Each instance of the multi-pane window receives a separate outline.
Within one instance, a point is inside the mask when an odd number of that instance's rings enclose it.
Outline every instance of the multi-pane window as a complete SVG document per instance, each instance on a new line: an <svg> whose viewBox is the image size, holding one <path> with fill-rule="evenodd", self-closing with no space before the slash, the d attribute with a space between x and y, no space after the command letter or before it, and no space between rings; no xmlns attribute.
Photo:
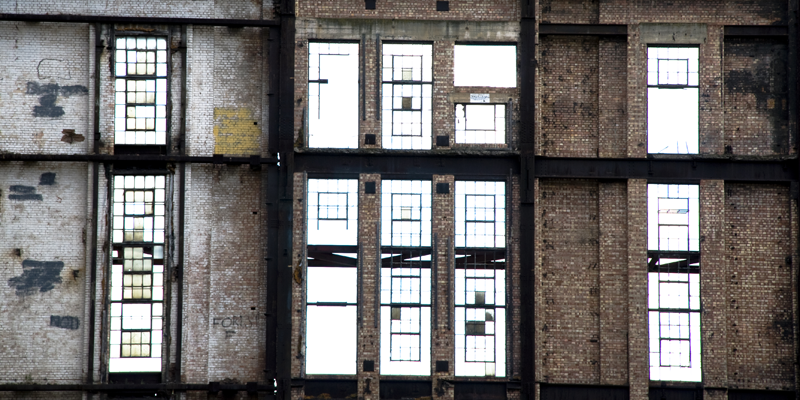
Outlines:
<svg viewBox="0 0 800 400"><path fill-rule="evenodd" d="M381 242L383 246L401 246L408 247L431 246L431 181L387 180L382 182L382 238Z"/></svg>
<svg viewBox="0 0 800 400"><path fill-rule="evenodd" d="M471 103L463 104L455 104L455 114L456 118L455 127L455 142L466 144L501 144L506 142L506 106L503 104L475 104Z"/></svg>
<svg viewBox="0 0 800 400"><path fill-rule="evenodd" d="M505 278L505 184L500 182L455 181L455 230L456 234L455 285L455 321L456 334L455 374L461 376L505 376L505 309L506 301Z"/></svg>
<svg viewBox="0 0 800 400"><path fill-rule="evenodd" d="M454 86L487 87L516 87L516 46L499 44L487 45L460 44L454 46Z"/></svg>
<svg viewBox="0 0 800 400"><path fill-rule="evenodd" d="M648 153L697 154L699 150L699 49L695 47L648 47L648 72L647 76L648 92Z"/></svg>
<svg viewBox="0 0 800 400"><path fill-rule="evenodd" d="M307 230L308 234L306 282L306 374L356 374L357 328L357 306L358 242L357 238L358 180L308 179Z"/></svg>
<svg viewBox="0 0 800 400"><path fill-rule="evenodd" d="M431 260L431 181L384 180L382 184L381 289L381 373L399 375L428 375L430 371Z"/></svg>
<svg viewBox="0 0 800 400"><path fill-rule="evenodd" d="M428 375L430 371L430 341L431 289L430 249L413 249L389 248L383 247L382 251L392 251L382 254L381 266L381 373L389 375Z"/></svg>
<svg viewBox="0 0 800 400"><path fill-rule="evenodd" d="M166 38L162 37L117 37L115 56L115 144L156 145L165 145L167 128L167 65L168 54Z"/></svg>
<svg viewBox="0 0 800 400"><path fill-rule="evenodd" d="M431 149L432 93L432 44L393 44L387 43L382 46L382 147L392 149Z"/></svg>
<svg viewBox="0 0 800 400"><path fill-rule="evenodd" d="M648 293L650 360L650 380L701 381L700 268L698 205L698 185L662 185L650 184L648 188Z"/></svg>
<svg viewBox="0 0 800 400"><path fill-rule="evenodd" d="M650 184L648 188L648 250L673 251L691 251L696 252L700 250L699 239L699 191L697 185L672 185Z"/></svg>
<svg viewBox="0 0 800 400"><path fill-rule="evenodd" d="M309 147L338 148L358 148L358 55L359 47L357 43L343 43L309 42L308 105Z"/></svg>
<svg viewBox="0 0 800 400"><path fill-rule="evenodd" d="M455 219L456 247L505 248L505 183L501 182L471 181L456 181L455 186Z"/></svg>
<svg viewBox="0 0 800 400"><path fill-rule="evenodd" d="M112 214L112 230L111 303L109 372L161 372L162 320L163 316L165 240L165 176L117 175L114 179Z"/></svg>

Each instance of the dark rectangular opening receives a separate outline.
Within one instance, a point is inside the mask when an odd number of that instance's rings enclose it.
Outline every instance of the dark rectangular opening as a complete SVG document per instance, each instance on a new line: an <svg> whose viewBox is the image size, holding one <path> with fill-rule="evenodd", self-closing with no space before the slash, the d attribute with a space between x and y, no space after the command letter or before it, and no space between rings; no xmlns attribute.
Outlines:
<svg viewBox="0 0 800 400"><path fill-rule="evenodd" d="M728 390L728 400L787 400L796 398L795 392L791 391L777 391L755 390Z"/></svg>
<svg viewBox="0 0 800 400"><path fill-rule="evenodd" d="M435 368L436 372L449 372L449 361L442 361L440 360L435 362Z"/></svg>
<svg viewBox="0 0 800 400"><path fill-rule="evenodd" d="M305 399L329 399L333 400L338 399L352 399L357 397L358 388L356 380L306 380L304 385L305 395Z"/></svg>
<svg viewBox="0 0 800 400"><path fill-rule="evenodd" d="M437 183L436 186L436 193L439 194L450 194L449 183L445 182L446 183Z"/></svg>
<svg viewBox="0 0 800 400"><path fill-rule="evenodd" d="M450 135L438 135L440 136L436 136L436 146L443 147L447 147L450 145L449 136Z"/></svg>
<svg viewBox="0 0 800 400"><path fill-rule="evenodd" d="M589 385L583 386L542 384L540 393L542 400L629 400L629 389L626 387L600 386ZM652 390L650 399L652 399Z"/></svg>
<svg viewBox="0 0 800 400"><path fill-rule="evenodd" d="M499 382L454 382L454 396L456 400L506 400L506 384Z"/></svg>
<svg viewBox="0 0 800 400"><path fill-rule="evenodd" d="M363 363L363 371L366 372L373 372L374 370L374 360L364 360Z"/></svg>
<svg viewBox="0 0 800 400"><path fill-rule="evenodd" d="M369 10L373 10L376 9L376 0L365 0L365 9Z"/></svg>
<svg viewBox="0 0 800 400"><path fill-rule="evenodd" d="M374 181L368 181L370 182L365 182L365 193L368 194L375 194L376 192L376 182Z"/></svg>
<svg viewBox="0 0 800 400"><path fill-rule="evenodd" d="M161 373L156 372L154 373L109 373L109 383L116 384L139 384L146 383L144 384L161 383Z"/></svg>
<svg viewBox="0 0 800 400"><path fill-rule="evenodd" d="M381 380L380 385L380 399L390 399L399 400L411 398L427 397L431 397L432 393L432 385L430 381L393 381Z"/></svg>
<svg viewBox="0 0 800 400"><path fill-rule="evenodd" d="M114 145L114 154L117 155L146 154L149 155L167 155L167 146L163 145Z"/></svg>
<svg viewBox="0 0 800 400"><path fill-rule="evenodd" d="M704 398L702 389L686 388L669 388L651 387L649 391L649 400L695 400Z"/></svg>
<svg viewBox="0 0 800 400"><path fill-rule="evenodd" d="M368 145L375 145L376 143L376 135L374 134L365 134L365 141L364 143Z"/></svg>
<svg viewBox="0 0 800 400"><path fill-rule="evenodd" d="M449 11L449 1L437 1L436 8L437 11Z"/></svg>

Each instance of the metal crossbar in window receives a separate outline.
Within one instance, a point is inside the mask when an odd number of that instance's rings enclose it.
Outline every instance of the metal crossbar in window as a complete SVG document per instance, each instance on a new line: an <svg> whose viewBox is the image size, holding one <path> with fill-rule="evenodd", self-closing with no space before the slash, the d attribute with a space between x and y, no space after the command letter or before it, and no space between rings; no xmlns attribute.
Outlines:
<svg viewBox="0 0 800 400"><path fill-rule="evenodd" d="M502 376L505 372L505 308L506 303L505 282L505 250L465 249L456 247L455 256L455 303L456 325L456 374L462 376Z"/></svg>
<svg viewBox="0 0 800 400"><path fill-rule="evenodd" d="M428 323L422 315L430 315L431 289L431 250L427 248L401 248L383 247L382 251L381 270L381 304L384 311L389 313L389 325L388 329L390 361L420 361L422 357L422 342L423 325Z"/></svg>
<svg viewBox="0 0 800 400"><path fill-rule="evenodd" d="M382 54L383 69L382 94L383 147L398 149L429 149L431 145L432 97L432 44L384 44Z"/></svg>
<svg viewBox="0 0 800 400"><path fill-rule="evenodd" d="M308 104L309 110L308 121L309 141L308 146L314 148L357 148L358 144L359 82L359 44L338 42L312 42L308 46L309 51L308 70Z"/></svg>
<svg viewBox="0 0 800 400"><path fill-rule="evenodd" d="M648 50L648 87L654 87L671 88L697 87L699 83L699 48L661 47L650 47Z"/></svg>

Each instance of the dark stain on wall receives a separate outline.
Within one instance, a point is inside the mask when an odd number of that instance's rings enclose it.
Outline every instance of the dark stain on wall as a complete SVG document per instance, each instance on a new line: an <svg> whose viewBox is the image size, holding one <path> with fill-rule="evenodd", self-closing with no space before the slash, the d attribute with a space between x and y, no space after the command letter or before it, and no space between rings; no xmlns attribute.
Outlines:
<svg viewBox="0 0 800 400"><path fill-rule="evenodd" d="M755 105L740 103L726 104L726 107L742 108L750 120L762 116L770 122L772 139L771 148L775 154L787 154L789 141L788 116L788 47L785 41L771 39L731 38L725 40L725 55L728 62L724 74L724 89L730 93L753 95L755 99ZM737 150L735 145L733 151Z"/></svg>
<svg viewBox="0 0 800 400"><path fill-rule="evenodd" d="M51 172L48 172L41 174L40 178L39 185L54 185L55 183L56 173Z"/></svg>
<svg viewBox="0 0 800 400"><path fill-rule="evenodd" d="M36 188L32 186L16 185L10 186L10 191L14 192L7 197L11 200L23 200L21 201L29 200L42 201L43 199L41 194L35 194Z"/></svg>
<svg viewBox="0 0 800 400"><path fill-rule="evenodd" d="M56 118L64 115L64 111L62 107L55 105L59 94L65 97L77 95L88 95L88 89L84 86L80 85L62 86L55 84L47 84L41 85L35 82L28 82L26 94L42 96L39 98L40 106L34 106L33 117L43 117Z"/></svg>
<svg viewBox="0 0 800 400"><path fill-rule="evenodd" d="M50 326L62 328L72 330L77 330L80 325L79 318L72 316L60 316L50 315Z"/></svg>
<svg viewBox="0 0 800 400"><path fill-rule="evenodd" d="M31 295L37 292L43 293L52 290L56 284L60 284L62 281L60 274L65 264L60 261L53 261L49 262L43 261L38 261L27 259L22 262L23 270L23 274L17 277L14 277L8 280L9 286L15 288L17 296Z"/></svg>

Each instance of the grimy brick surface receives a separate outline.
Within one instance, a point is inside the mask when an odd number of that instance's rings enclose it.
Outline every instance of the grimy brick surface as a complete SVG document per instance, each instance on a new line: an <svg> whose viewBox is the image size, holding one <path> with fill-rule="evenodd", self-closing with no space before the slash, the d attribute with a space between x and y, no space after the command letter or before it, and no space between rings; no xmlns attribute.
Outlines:
<svg viewBox="0 0 800 400"><path fill-rule="evenodd" d="M536 60L517 60L536 69L536 153L544 157L647 158L647 49L653 27L676 30L690 22L705 34L686 43L661 38L659 43L700 47L699 149L702 156L776 159L798 154L790 115L790 43L781 38L724 37L725 25L784 26L794 22L788 10L797 2L736 0L638 2L625 0L533 0L537 24L626 24L627 36L537 36ZM538 383L628 386L631 399L648 399L649 379L647 296L647 186L648 180L534 179L535 221L520 221L520 175L507 179L508 283L507 377L520 377L522 363L532 356ZM0 36L0 153L43 154L90 154L94 147L95 78L99 78L99 153L114 154L114 88L112 35L153 34L169 36L170 152L180 152L182 107L186 107L185 153L189 155L267 155L268 105L278 97L267 85L269 29L187 26L185 39L178 25L119 24L99 26L104 46L95 60L95 25L83 23L32 23L1 21ZM99 165L98 242L91 243L92 165L71 162L0 162L0 383L77 383L106 380L109 184L115 170ZM688 182L700 185L703 398L727 399L729 389L796 391L798 225L797 201L788 184L759 184L707 180ZM182 368L173 377L187 383L259 381L264 384L266 267L266 226L266 175L247 166L190 164L182 177L176 165L168 167L171 264L177 264L180 180L186 181L182 322L177 320L177 273L172 276L165 370L172 377L177 344L181 342ZM376 0L376 10L367 10L363 0L297 0L294 60L294 117L295 147L306 152L304 110L307 104L308 41L341 40L359 42L360 147L381 158L380 81L380 44L387 41L431 43L434 51L433 136L450 135L450 146L433 149L437 154L518 150L519 88L454 87L453 45L464 43L514 43L519 41L521 4L519 0L450 0L449 11L436 11L436 0ZM399 172L390 176L361 171L359 176L359 240L363 247L357 376L359 398L378 400L380 386L380 323L376 310L381 180L411 178ZM0 13L102 15L153 17L271 19L284 12L272 0L37 1L0 2ZM464 176L439 174L412 178L451 183L451 194L433 194L433 231L438 234L437 318L432 331L431 361L449 360L450 371L429 377L444 394L431 397L453 399L456 393L445 381L453 378L454 331L447 329L446 239L452 234L453 183ZM305 292L303 264L306 175L294 174L291 267L296 273L291 282L291 377L305 378ZM508 145L462 145L454 143L454 103L468 101L470 93L488 93L510 106ZM534 291L536 319L526 332L520 327L520 294L524 291ZM3 393L0 398L82 398L82 392ZM42 279L25 281L32 262L45 262L55 268ZM91 298L91 248L97 247L96 296ZM531 268L536 285L528 288L518 280L521 268ZM533 245L534 265L520 266L518 254ZM520 241L520 226L535 224L534 242ZM534 335L535 354L521 354L521 343ZM88 371L89 337L94 338L94 371ZM64 130L71 129L84 140L64 140ZM303 387L291 388L292 399L305 399ZM376 182L376 194L364 194L364 182ZM509 385L508 399L521 399L523 393ZM375 360L375 372L362 371L364 360ZM209 399L206 392L191 392L183 398ZM364 145L367 134L376 135L377 145ZM183 325L183 337L177 338L177 323Z"/></svg>

